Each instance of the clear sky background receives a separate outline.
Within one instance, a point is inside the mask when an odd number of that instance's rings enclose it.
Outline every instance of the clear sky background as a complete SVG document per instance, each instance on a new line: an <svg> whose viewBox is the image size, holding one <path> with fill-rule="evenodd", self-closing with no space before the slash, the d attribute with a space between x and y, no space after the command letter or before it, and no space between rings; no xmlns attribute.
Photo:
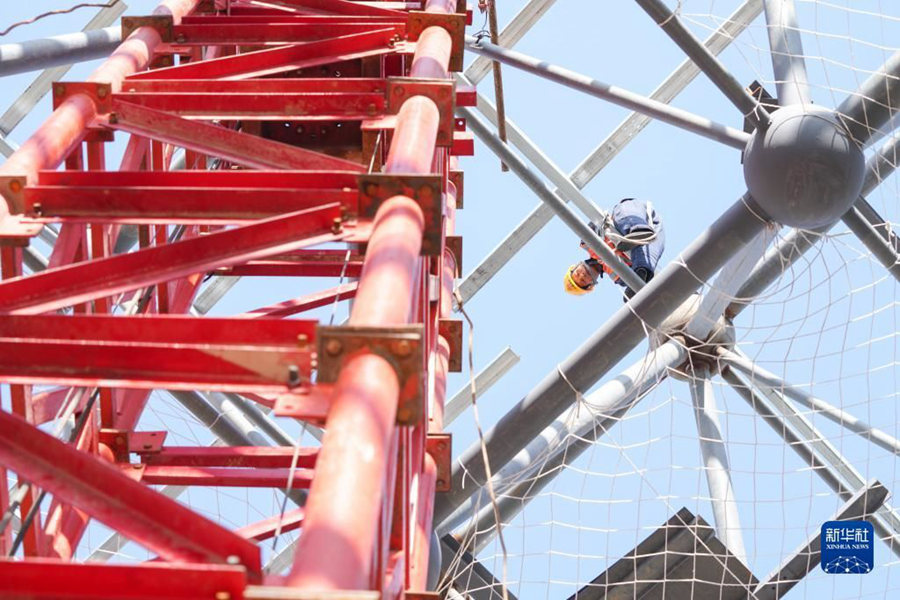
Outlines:
<svg viewBox="0 0 900 600"><path fill-rule="evenodd" d="M668 379L552 485L507 530L511 589L521 598L566 598L628 551L683 506L713 522L687 384ZM735 322L740 346L761 365L893 435L897 435L897 283L840 224ZM474 355L477 372L509 344L522 361L479 401L482 427L488 428L622 306L618 289L605 280L591 296L571 297L562 292L565 267L584 257L575 235L555 219L465 307L474 321ZM666 224L667 248L661 263L667 264L745 191L738 151L658 122L639 134L585 189L585 194L603 209L625 196L650 199ZM714 385L730 457L751 570L762 579L835 511L842 503L719 378ZM559 0L516 49L638 93L649 94L685 57L633 1ZM896 50L900 36L900 5L889 0L796 0L814 102L832 108ZM570 172L627 116L628 111L504 66L507 113L564 171ZM540 201L511 173L501 173L498 160L478 143L475 157L461 160L466 173L465 208L458 215L458 232L464 236L464 273L469 273ZM825 598L897 597L897 560L882 543L876 547L876 569L869 575L831 576L816 569L789 597ZM877 478L890 489L900 489L897 459L811 413L807 415L867 479ZM764 19L759 18L720 58L743 84L758 79L774 94ZM297 281L243 280L217 308L216 314L235 314L334 284L330 281ZM193 506L236 526L272 514L278 498L233 492L193 492L186 500ZM672 104L740 129L741 114L701 74ZM694 33L704 38L741 3L737 0L683 0L682 14ZM142 425L163 424L194 443L208 443L209 435L161 394ZM77 30L90 18L91 8L16 29L0 43ZM71 2L35 0L28 3L0 2L0 26ZM898 221L898 180L894 176L868 199L887 220ZM475 440L473 416L468 411L452 427L455 455ZM0 93L0 110L11 103L31 79L30 74L5 78ZM21 142L50 111L48 98L9 138ZM500 25L507 22L525 2L519 0L499 2ZM502 569L499 549L491 545L481 557L498 577ZM131 15L150 13L155 0L128 0ZM648 348L643 343L601 382L641 358ZM65 79L82 80L94 67L80 64ZM466 385L468 373L451 376L451 394ZM85 544L94 546L105 536L98 526ZM478 88L492 98L490 76ZM327 321L330 307L314 314ZM137 550L121 558L142 557Z"/></svg>

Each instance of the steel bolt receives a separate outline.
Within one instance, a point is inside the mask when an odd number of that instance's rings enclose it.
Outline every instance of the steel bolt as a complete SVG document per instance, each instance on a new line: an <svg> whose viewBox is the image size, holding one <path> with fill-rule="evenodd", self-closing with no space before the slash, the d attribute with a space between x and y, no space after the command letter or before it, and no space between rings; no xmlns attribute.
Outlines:
<svg viewBox="0 0 900 600"><path fill-rule="evenodd" d="M230 565L240 565L241 563L240 559L238 556L234 555L229 555L226 559L226 563Z"/></svg>
<svg viewBox="0 0 900 600"><path fill-rule="evenodd" d="M332 356L335 356L341 353L343 349L343 346L340 340L334 339L329 339L325 346L325 349L328 354Z"/></svg>
<svg viewBox="0 0 900 600"><path fill-rule="evenodd" d="M42 213L42 204L40 203L34 203L32 207L33 212L37 215L40 216Z"/></svg>
<svg viewBox="0 0 900 600"><path fill-rule="evenodd" d="M120 446L125 444L125 439L124 437L120 435L115 437L115 443Z"/></svg>
<svg viewBox="0 0 900 600"><path fill-rule="evenodd" d="M309 342L309 338L307 334L300 334L297 336L297 340L298 344L301 348L305 348L308 344Z"/></svg>
<svg viewBox="0 0 900 600"><path fill-rule="evenodd" d="M180 33L175 36L175 41L178 43L184 43L186 40L186 36L182 33Z"/></svg>
<svg viewBox="0 0 900 600"><path fill-rule="evenodd" d="M341 218L337 217L333 219L332 226L332 233L336 234L340 232L342 228L342 222Z"/></svg>
<svg viewBox="0 0 900 600"><path fill-rule="evenodd" d="M393 354L401 358L408 357L412 351L412 347L409 341L405 340L399 340L394 344L392 348Z"/></svg>
<svg viewBox="0 0 900 600"><path fill-rule="evenodd" d="M217 591L214 596L215 600L231 600L231 596L230 592L224 591Z"/></svg>
<svg viewBox="0 0 900 600"><path fill-rule="evenodd" d="M108 121L110 124L114 124L118 123L118 117L116 113L110 113L108 117Z"/></svg>
<svg viewBox="0 0 900 600"><path fill-rule="evenodd" d="M144 450L148 450L152 449L152 444L146 443L148 444L143 444L143 446L142 446Z"/></svg>
<svg viewBox="0 0 900 600"><path fill-rule="evenodd" d="M401 422L408 422L411 418L411 411L407 408L399 408L397 415L397 419Z"/></svg>
<svg viewBox="0 0 900 600"><path fill-rule="evenodd" d="M54 91L55 95L60 96L64 95L65 93L65 86L61 84L59 84L55 86Z"/></svg>
<svg viewBox="0 0 900 600"><path fill-rule="evenodd" d="M9 182L9 189L14 193L19 193L22 189L22 184L20 180L14 179Z"/></svg>
<svg viewBox="0 0 900 600"><path fill-rule="evenodd" d="M447 482L443 479L437 479L436 482L436 487L444 487L446 483Z"/></svg>
<svg viewBox="0 0 900 600"><path fill-rule="evenodd" d="M138 463L131 464L133 469L138 470L142 468L142 464Z"/></svg>
<svg viewBox="0 0 900 600"><path fill-rule="evenodd" d="M100 86L97 89L96 93L98 98L105 98L107 95L109 90L106 87Z"/></svg>
<svg viewBox="0 0 900 600"><path fill-rule="evenodd" d="M288 385L292 387L298 385L299 385L301 377L299 369L297 365L290 365L288 368Z"/></svg>
<svg viewBox="0 0 900 600"><path fill-rule="evenodd" d="M398 96L402 96L405 92L405 88L402 86L396 86L393 91L394 95Z"/></svg>

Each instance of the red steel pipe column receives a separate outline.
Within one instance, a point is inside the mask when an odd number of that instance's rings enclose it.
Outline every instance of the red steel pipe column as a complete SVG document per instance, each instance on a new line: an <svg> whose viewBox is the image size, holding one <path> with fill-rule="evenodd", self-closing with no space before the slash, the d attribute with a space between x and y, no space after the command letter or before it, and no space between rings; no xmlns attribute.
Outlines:
<svg viewBox="0 0 900 600"><path fill-rule="evenodd" d="M64 101L36 131L0 168L0 176L24 176L28 185L34 183L39 170L56 168L82 139L87 127L98 115L98 107L87 94L75 94ZM110 83L114 92L118 91L125 77L147 67L155 49L161 42L158 32L151 27L141 27L134 31L90 77L88 81ZM176 24L198 4L200 0L163 0L154 11L153 15L171 15ZM10 189L0 189L3 196L20 192L21 183L11 183ZM0 221L10 214L8 201L0 200Z"/></svg>
<svg viewBox="0 0 900 600"><path fill-rule="evenodd" d="M380 356L363 352L350 359L344 366L337 381L308 502L303 534L298 544L293 567L287 579L288 585L309 589L330 590L368 589L380 512L385 494L384 483L399 394L399 383L391 365ZM422 212L414 200L397 195L384 203L378 210L358 286L357 294L349 325L391 326L410 322L424 223ZM427 173L431 171L440 114L432 100L416 95L402 104L385 168L388 173ZM423 32L413 60L412 76L447 77L451 42L446 30L432 27ZM442 33L429 33L434 28Z"/></svg>

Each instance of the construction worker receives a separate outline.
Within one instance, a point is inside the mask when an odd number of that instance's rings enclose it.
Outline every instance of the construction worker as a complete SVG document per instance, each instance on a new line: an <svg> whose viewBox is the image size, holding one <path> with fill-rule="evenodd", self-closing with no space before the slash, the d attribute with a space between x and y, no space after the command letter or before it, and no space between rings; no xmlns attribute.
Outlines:
<svg viewBox="0 0 900 600"><path fill-rule="evenodd" d="M643 281L648 282L653 278L656 268L665 246L664 231L662 223L650 202L630 198L626 198L617 203L600 226L590 222L590 226ZM605 273L611 277L615 283L625 288L625 296L630 299L634 293L582 240L581 245L590 254L589 258L569 267L564 278L564 287L567 292L574 295L583 295L593 290L597 282Z"/></svg>

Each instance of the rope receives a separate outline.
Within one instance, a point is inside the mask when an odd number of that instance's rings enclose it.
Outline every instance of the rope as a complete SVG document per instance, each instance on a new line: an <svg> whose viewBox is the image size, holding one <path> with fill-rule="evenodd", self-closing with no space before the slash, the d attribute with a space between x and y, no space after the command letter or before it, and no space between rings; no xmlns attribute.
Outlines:
<svg viewBox="0 0 900 600"><path fill-rule="evenodd" d="M469 324L468 343L468 363L470 378L470 386L473 415L480 444L482 458L485 469L486 486L497 526L497 533L502 555L502 579L501 594L503 600L508 600L508 592L505 584L508 579L508 554L503 534L502 519L493 483L493 476L487 451L477 405L474 363L474 323L465 310L462 299L458 291L454 290L453 295L459 311Z"/></svg>

